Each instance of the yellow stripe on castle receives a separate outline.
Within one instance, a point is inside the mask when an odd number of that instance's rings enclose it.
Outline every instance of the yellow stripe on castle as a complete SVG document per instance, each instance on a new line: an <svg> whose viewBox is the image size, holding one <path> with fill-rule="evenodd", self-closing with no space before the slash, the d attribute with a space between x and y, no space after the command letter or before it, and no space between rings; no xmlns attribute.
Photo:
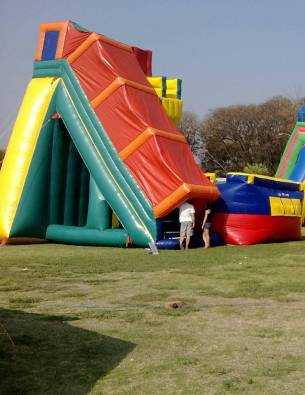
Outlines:
<svg viewBox="0 0 305 395"><path fill-rule="evenodd" d="M301 217L302 215L302 203L300 199L294 199L278 197L269 197L270 207L272 216L294 216Z"/></svg>

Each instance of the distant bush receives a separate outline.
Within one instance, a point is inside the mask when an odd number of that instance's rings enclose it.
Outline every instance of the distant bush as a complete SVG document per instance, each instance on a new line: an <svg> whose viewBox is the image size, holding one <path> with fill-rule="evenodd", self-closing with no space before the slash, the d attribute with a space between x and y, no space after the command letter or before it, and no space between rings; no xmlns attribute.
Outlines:
<svg viewBox="0 0 305 395"><path fill-rule="evenodd" d="M265 175L269 176L270 174L270 173L267 167L264 163L259 163L249 164L249 163L244 167L243 172L251 174Z"/></svg>

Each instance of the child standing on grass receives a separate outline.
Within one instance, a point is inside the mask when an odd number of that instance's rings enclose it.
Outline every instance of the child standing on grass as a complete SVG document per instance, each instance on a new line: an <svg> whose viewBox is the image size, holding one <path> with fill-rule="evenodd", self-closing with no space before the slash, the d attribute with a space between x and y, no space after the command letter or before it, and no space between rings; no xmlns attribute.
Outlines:
<svg viewBox="0 0 305 395"><path fill-rule="evenodd" d="M210 246L210 231L212 224L211 219L212 211L211 209L207 207L205 211L204 217L202 225L202 231L203 231L202 235L204 246L204 248L209 248Z"/></svg>

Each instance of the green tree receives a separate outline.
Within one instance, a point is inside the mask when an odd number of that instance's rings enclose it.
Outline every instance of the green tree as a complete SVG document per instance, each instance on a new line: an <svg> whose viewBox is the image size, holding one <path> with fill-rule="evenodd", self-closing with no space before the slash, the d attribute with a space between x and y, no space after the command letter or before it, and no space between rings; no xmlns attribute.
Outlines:
<svg viewBox="0 0 305 395"><path fill-rule="evenodd" d="M269 175L269 173L268 169L264 163L257 163L253 164L248 164L244 167L243 172L251 174L265 175Z"/></svg>
<svg viewBox="0 0 305 395"><path fill-rule="evenodd" d="M285 97L279 96L257 105L240 105L218 108L214 110L204 119L202 128L206 144L206 153L204 161L204 167L208 170L220 169L224 171L242 171L248 165L264 164L270 175L274 174L278 165L280 158L294 125L295 121L297 109L305 100L293 101Z"/></svg>

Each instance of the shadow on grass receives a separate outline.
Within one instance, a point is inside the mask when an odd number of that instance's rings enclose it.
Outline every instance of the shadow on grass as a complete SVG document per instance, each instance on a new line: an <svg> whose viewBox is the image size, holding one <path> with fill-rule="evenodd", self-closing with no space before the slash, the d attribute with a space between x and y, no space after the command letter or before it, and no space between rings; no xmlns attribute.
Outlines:
<svg viewBox="0 0 305 395"><path fill-rule="evenodd" d="M0 394L14 394L18 393L27 394L85 394L89 392L97 381L117 366L126 355L134 349L135 344L70 325L67 321L77 320L77 317L53 316L26 313L21 311L0 309L0 322L7 330L16 346L11 345L9 337L0 329Z"/></svg>

